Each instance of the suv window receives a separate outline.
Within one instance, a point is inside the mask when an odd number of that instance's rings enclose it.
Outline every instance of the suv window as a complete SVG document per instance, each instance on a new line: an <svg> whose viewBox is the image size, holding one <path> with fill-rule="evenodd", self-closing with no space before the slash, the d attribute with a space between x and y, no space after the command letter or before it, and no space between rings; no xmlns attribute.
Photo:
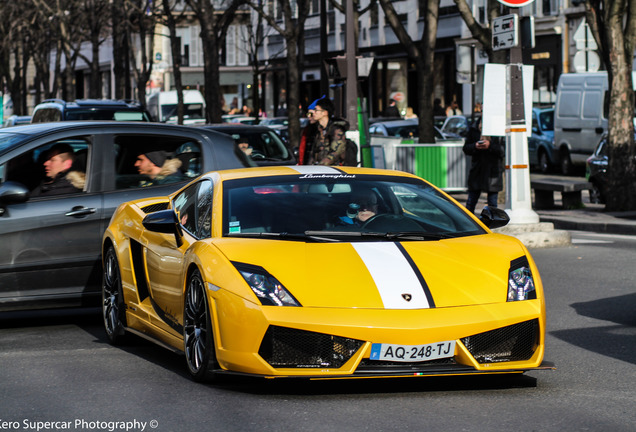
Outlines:
<svg viewBox="0 0 636 432"><path fill-rule="evenodd" d="M44 122L56 122L62 120L62 113L59 109L53 108L39 108L34 114L32 120L33 123Z"/></svg>
<svg viewBox="0 0 636 432"><path fill-rule="evenodd" d="M199 142L182 137L170 136L141 136L132 134L115 136L115 147L114 151L116 176L115 177L115 189L135 188L169 184L184 181L189 181L201 174L201 147ZM162 170L156 175L146 174L142 165L143 159L138 157L143 155Z"/></svg>
<svg viewBox="0 0 636 432"><path fill-rule="evenodd" d="M48 150L55 145L63 144L68 145L74 150L74 161L69 171L79 174L74 176L74 181L79 182L73 185L86 192L86 175L88 167L90 145L90 141L87 137L79 136L62 139L51 142L30 151L23 153L7 162L0 170L4 172L4 181L15 181L24 184L31 191L47 180L44 164L46 162Z"/></svg>

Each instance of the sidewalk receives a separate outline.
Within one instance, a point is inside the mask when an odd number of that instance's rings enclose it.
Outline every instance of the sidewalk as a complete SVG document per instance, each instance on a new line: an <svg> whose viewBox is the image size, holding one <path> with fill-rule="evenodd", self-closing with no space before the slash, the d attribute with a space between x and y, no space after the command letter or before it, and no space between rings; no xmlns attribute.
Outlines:
<svg viewBox="0 0 636 432"><path fill-rule="evenodd" d="M605 212L605 204L596 204L590 203L588 192L584 191L582 197L584 208L573 210L566 210L562 208L560 193L555 193L555 208L548 210L535 210L540 218L540 222L552 223L557 230L576 230L603 233L636 235L636 212ZM467 193L452 193L451 196L463 204L466 202ZM486 197L483 193L476 209L476 213L478 216L485 204ZM502 203L500 207L505 207Z"/></svg>

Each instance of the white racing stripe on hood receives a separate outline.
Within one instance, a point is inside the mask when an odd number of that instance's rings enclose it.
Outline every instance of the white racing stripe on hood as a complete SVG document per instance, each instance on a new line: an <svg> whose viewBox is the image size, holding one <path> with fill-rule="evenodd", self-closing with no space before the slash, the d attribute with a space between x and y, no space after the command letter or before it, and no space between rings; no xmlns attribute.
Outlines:
<svg viewBox="0 0 636 432"><path fill-rule="evenodd" d="M366 242L352 244L373 278L386 309L418 309L430 307L423 287L413 269L396 244L389 242ZM411 295L411 301L405 300L404 295Z"/></svg>
<svg viewBox="0 0 636 432"><path fill-rule="evenodd" d="M339 174L342 172L332 167L323 165L299 165L290 167L295 170L300 174Z"/></svg>

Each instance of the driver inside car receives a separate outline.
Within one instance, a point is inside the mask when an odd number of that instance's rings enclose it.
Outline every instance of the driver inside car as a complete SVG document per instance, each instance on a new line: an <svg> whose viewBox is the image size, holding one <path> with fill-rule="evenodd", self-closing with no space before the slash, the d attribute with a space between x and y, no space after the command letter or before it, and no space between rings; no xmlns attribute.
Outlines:
<svg viewBox="0 0 636 432"><path fill-rule="evenodd" d="M378 201L377 196L374 192L369 190L370 191L365 191L356 195L354 201L349 204L347 208L346 216L340 217L340 220L343 225L349 225L360 226L378 213Z"/></svg>

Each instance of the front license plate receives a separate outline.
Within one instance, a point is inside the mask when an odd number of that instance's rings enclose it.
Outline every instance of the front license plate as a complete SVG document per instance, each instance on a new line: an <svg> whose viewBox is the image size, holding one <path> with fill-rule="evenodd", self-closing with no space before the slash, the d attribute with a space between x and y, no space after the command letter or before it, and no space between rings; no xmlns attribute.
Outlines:
<svg viewBox="0 0 636 432"><path fill-rule="evenodd" d="M380 344L376 343L372 344L372 349L370 359L373 360L401 362L419 362L445 358L453 357L456 341L444 341L430 344L416 345Z"/></svg>

